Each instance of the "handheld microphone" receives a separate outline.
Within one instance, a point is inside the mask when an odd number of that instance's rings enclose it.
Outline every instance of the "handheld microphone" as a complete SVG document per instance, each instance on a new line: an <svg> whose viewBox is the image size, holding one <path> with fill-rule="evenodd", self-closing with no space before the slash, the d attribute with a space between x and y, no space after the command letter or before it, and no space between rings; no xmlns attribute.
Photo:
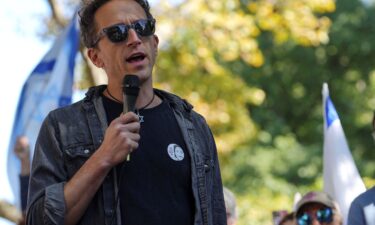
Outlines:
<svg viewBox="0 0 375 225"><path fill-rule="evenodd" d="M139 90L139 80L138 76L129 74L130 75L125 75L123 79L123 84L122 88L123 92L123 112L124 114L130 111L135 112L135 106L136 100L138 96ZM130 152L127 156L127 161L130 161Z"/></svg>
<svg viewBox="0 0 375 225"><path fill-rule="evenodd" d="M130 75L125 75L123 79L123 84L122 88L123 92L123 102L124 100L123 108L123 112L124 114L131 111L134 112L135 110L135 106L136 100L138 96L139 90L139 80L138 76L129 74Z"/></svg>

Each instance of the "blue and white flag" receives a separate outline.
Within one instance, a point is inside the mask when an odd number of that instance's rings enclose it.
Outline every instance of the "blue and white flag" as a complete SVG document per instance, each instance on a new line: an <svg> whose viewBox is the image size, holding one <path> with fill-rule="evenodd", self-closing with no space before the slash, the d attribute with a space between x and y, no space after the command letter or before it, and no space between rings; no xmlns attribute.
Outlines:
<svg viewBox="0 0 375 225"><path fill-rule="evenodd" d="M358 171L349 149L343 129L338 115L329 95L328 85L324 82L322 91L323 99L324 133L323 167L324 191L336 200L340 208L343 218L343 225L347 225L347 218L350 205L354 198L366 190L365 186Z"/></svg>
<svg viewBox="0 0 375 225"><path fill-rule="evenodd" d="M19 185L20 163L13 150L17 137L24 134L29 140L31 153L31 157L33 154L33 150L41 124L48 113L52 110L66 105L71 103L74 75L75 59L79 45L79 36L78 25L76 16L74 16L71 22L58 37L51 48L32 72L26 81L23 87L18 104L9 145L8 153L7 168L9 182L14 195L15 203L20 207L20 189Z"/></svg>

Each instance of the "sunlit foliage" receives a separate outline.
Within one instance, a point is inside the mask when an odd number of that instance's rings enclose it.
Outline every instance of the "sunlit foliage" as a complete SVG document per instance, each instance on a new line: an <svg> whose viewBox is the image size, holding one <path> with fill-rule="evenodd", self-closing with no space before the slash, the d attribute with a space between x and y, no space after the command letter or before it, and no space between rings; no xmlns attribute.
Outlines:
<svg viewBox="0 0 375 225"><path fill-rule="evenodd" d="M275 43L279 44L291 40L295 41L299 44L309 46L328 42L328 29L331 21L326 17L317 14L334 11L335 6L333 1L239 1L232 0L221 1L189 0L174 5L169 1L160 1L154 9L154 13L158 19L158 31L161 41L161 52L157 66L156 75L159 85L178 93L186 98L195 105L196 109L206 117L214 132L217 142L219 151L227 152L255 136L257 130L253 123L247 105L257 105L262 104L267 95L264 91L251 84L244 82L236 71L228 68L226 63L242 62L251 67L261 67L264 63L264 56L257 39L262 32L273 32Z"/></svg>

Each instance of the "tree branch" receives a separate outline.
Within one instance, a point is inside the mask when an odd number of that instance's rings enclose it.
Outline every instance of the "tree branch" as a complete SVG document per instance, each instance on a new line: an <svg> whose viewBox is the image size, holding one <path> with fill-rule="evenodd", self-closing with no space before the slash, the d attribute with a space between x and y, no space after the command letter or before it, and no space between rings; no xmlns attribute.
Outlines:
<svg viewBox="0 0 375 225"><path fill-rule="evenodd" d="M48 0L48 3L50 7L52 14L52 16L54 20L59 26L64 27L67 25L67 21L64 17L62 13L61 9L56 1L57 0Z"/></svg>

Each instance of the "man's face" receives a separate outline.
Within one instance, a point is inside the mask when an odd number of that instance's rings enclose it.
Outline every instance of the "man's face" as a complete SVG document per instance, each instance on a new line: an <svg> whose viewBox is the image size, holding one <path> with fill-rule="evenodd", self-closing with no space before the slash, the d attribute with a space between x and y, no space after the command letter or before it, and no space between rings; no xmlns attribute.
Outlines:
<svg viewBox="0 0 375 225"><path fill-rule="evenodd" d="M309 203L301 207L297 216L297 224L300 225L339 225L339 221L337 221L336 217L335 217L332 209L322 204L318 203Z"/></svg>
<svg viewBox="0 0 375 225"><path fill-rule="evenodd" d="M90 48L88 53L90 58L96 66L104 69L108 76L108 84L111 85L117 86L121 85L122 79L126 74L132 74L137 75L140 79L142 85L147 81L150 85L152 82L152 71L155 61L157 53L158 39L156 35L143 36L139 35L132 27L128 31L127 37L124 41L114 42L108 38L109 33L102 33L95 48ZM138 21L147 19L146 14L141 6L133 0L113 0L108 2L98 9L95 15L95 20L97 27L97 33L99 34L104 28L108 28L114 25L127 25L134 24Z"/></svg>

